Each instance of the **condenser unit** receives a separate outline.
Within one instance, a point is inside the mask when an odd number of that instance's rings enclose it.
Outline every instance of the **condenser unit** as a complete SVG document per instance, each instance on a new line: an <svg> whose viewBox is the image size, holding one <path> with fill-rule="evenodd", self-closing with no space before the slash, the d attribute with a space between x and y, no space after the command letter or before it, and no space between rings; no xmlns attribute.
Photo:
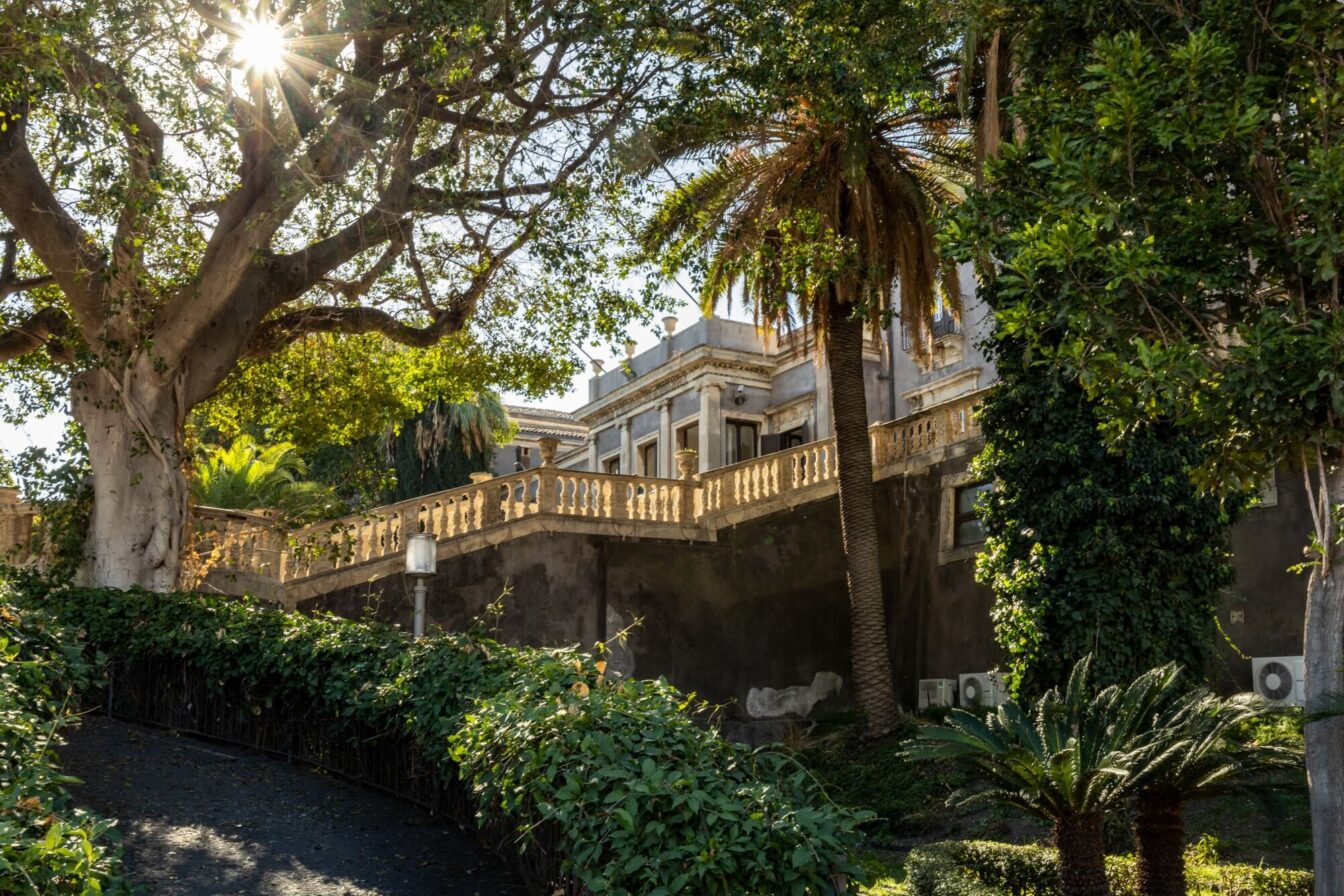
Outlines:
<svg viewBox="0 0 1344 896"><path fill-rule="evenodd" d="M918 708L922 710L930 707L941 706L949 707L953 705L957 682L951 679L921 679L919 685Z"/></svg>
<svg viewBox="0 0 1344 896"><path fill-rule="evenodd" d="M960 674L959 679L959 703L962 708L988 708L1002 703L1008 695L997 674L990 672Z"/></svg>
<svg viewBox="0 0 1344 896"><path fill-rule="evenodd" d="M1265 657L1252 659L1252 685L1254 692L1274 704L1285 706L1304 706L1304 660L1302 656L1287 656L1285 657Z"/></svg>

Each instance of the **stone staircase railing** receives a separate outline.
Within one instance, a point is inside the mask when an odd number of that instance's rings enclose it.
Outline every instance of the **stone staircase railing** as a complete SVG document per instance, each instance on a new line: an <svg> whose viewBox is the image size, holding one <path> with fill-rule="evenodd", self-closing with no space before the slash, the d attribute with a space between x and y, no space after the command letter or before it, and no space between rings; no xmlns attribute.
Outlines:
<svg viewBox="0 0 1344 896"><path fill-rule="evenodd" d="M599 532L625 536L713 540L716 529L834 494L838 471L833 440L819 441L696 475L694 452L678 452L679 480L563 470L554 466L555 443L542 442L543 466L296 529L285 530L266 512L195 508L195 538L183 572L192 587L205 582L221 590L245 590L287 602L396 572L401 567L407 534L427 531L438 537L441 557L494 544L535 531ZM875 480L935 462L939 452L980 436L973 412L985 393L981 390L907 417L871 427ZM9 523L15 532L27 531L16 518ZM6 532L4 508L0 506L0 532Z"/></svg>

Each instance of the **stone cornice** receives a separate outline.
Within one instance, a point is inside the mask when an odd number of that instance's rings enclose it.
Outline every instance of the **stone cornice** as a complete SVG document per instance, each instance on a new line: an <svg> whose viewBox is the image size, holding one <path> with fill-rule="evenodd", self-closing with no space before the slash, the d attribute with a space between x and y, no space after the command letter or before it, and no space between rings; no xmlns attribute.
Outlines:
<svg viewBox="0 0 1344 896"><path fill-rule="evenodd" d="M594 430L614 422L619 418L677 388L693 384L701 380L720 378L762 388L769 388L772 373L777 365L772 357L762 358L761 353L701 344L645 375L637 378L575 411L575 418Z"/></svg>

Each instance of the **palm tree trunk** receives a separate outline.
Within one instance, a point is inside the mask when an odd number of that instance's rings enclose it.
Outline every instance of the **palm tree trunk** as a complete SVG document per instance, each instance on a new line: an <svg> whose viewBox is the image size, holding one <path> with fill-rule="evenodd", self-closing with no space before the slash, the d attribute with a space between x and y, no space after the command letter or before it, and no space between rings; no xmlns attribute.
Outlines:
<svg viewBox="0 0 1344 896"><path fill-rule="evenodd" d="M873 471L863 367L863 320L850 318L848 307L838 304L832 291L826 352L830 375L829 385L836 444L841 528L851 612L852 643L851 648L856 703L867 716L870 735L891 730L899 716L892 679L873 493Z"/></svg>
<svg viewBox="0 0 1344 896"><path fill-rule="evenodd" d="M1105 860L1102 819L1100 812L1064 817L1055 822L1054 837L1059 857L1060 889L1062 896L1109 896L1110 890L1105 873Z"/></svg>
<svg viewBox="0 0 1344 896"><path fill-rule="evenodd" d="M1144 896L1186 896L1187 890L1184 855L1185 841L1181 798L1169 793L1145 791L1137 798L1135 827L1137 844L1137 868L1139 892Z"/></svg>

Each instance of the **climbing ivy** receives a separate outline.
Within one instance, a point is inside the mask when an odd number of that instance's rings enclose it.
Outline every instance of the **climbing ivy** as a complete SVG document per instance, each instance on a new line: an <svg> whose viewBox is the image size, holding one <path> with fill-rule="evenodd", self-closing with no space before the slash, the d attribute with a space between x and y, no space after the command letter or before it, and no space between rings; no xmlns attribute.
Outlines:
<svg viewBox="0 0 1344 896"><path fill-rule="evenodd" d="M1233 580L1227 529L1245 501L1201 494L1191 481L1190 470L1204 458L1196 435L1167 425L1150 425L1119 446L1108 446L1099 430L1096 411L1077 383L1053 368L1032 364L1017 342L1001 337L989 346L1002 379L979 412L987 447L974 464L978 473L996 484L982 506L988 542L977 563L977 579L994 590L993 622L1013 691L1031 695L1064 681L1080 656L1094 654L1094 673L1103 684L1124 683L1153 666L1175 660L1193 669L1205 668L1212 657L1217 594Z"/></svg>

